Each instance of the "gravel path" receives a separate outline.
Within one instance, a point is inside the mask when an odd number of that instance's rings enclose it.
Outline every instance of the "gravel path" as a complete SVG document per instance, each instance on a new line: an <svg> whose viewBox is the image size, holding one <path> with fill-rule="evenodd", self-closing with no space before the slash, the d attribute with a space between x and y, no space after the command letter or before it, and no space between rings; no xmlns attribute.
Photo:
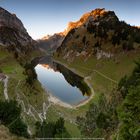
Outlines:
<svg viewBox="0 0 140 140"><path fill-rule="evenodd" d="M9 100L8 91L7 87L8 89L8 81L9 77L6 75L5 74L6 78L2 80L4 84L4 96L6 100Z"/></svg>

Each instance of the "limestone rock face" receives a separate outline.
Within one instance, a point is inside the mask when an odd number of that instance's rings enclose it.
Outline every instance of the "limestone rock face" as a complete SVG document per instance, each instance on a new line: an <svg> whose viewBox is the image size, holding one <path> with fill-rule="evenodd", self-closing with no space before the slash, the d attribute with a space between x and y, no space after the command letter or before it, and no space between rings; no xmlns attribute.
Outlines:
<svg viewBox="0 0 140 140"><path fill-rule="evenodd" d="M27 46L32 46L34 42L32 38L29 35L24 27L24 26L21 21L15 14L12 14L6 10L0 7L0 46L4 46L11 50L12 49L17 51L21 51L23 50L27 51ZM16 47L16 48L13 47L17 46Z"/></svg>
<svg viewBox="0 0 140 140"><path fill-rule="evenodd" d="M79 56L83 57L86 59L89 57L93 56L97 56L97 59L102 57L109 58L113 57L115 53L118 53L122 51L128 51L133 50L137 48L136 43L140 44L139 37L140 39L140 31L137 27L133 27L123 21L120 21L118 17L116 15L114 11L108 11L103 8L101 9L99 8L84 14L78 21L74 22L69 22L68 27L65 31L65 37L60 47L56 50L56 55L60 56L60 55L65 59L69 60L70 61Z"/></svg>
<svg viewBox="0 0 140 140"><path fill-rule="evenodd" d="M65 35L62 31L61 33L57 33L53 35L52 36L48 35L37 41L38 42L38 46L43 49L47 51L52 51L52 52L56 50L59 46L61 46L62 43L65 37Z"/></svg>
<svg viewBox="0 0 140 140"><path fill-rule="evenodd" d="M0 7L0 27L8 27L14 29L16 29L22 32L26 33L26 30L23 25L21 21L19 20L15 14L12 14L7 11L4 9Z"/></svg>
<svg viewBox="0 0 140 140"><path fill-rule="evenodd" d="M71 30L75 28L77 28L81 26L87 26L89 23L90 22L96 23L98 20L98 22L103 19L104 21L104 17L107 17L108 19L105 20L109 20L109 18L109 17L115 20L119 20L118 19L114 12L112 11L107 11L103 8L99 8L97 9L96 9L90 12L84 14L80 19L81 20L79 20L75 22L69 22L68 26L65 32L66 35L70 30Z"/></svg>

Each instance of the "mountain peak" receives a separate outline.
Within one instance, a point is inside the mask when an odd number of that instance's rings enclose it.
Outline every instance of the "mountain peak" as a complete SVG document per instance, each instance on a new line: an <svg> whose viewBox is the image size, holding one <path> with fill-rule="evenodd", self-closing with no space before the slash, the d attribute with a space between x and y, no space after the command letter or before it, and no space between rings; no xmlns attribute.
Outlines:
<svg viewBox="0 0 140 140"><path fill-rule="evenodd" d="M47 35L40 39L43 40L47 40L53 35L48 35L50 34Z"/></svg>
<svg viewBox="0 0 140 140"><path fill-rule="evenodd" d="M14 50L18 52L22 51L23 50L28 50L26 49L22 49L24 48L28 48L28 46L32 46L33 42L34 42L27 32L22 22L21 21L16 15L9 12L1 7L0 8L0 46L4 46L4 47L9 49L10 50Z"/></svg>
<svg viewBox="0 0 140 140"><path fill-rule="evenodd" d="M84 57L93 56L91 55L96 55L98 59L102 57L106 57L109 58L113 56L115 52L124 51L129 51L134 49L138 47L137 46L136 43L140 43L139 39L140 35L140 31L137 27L133 27L124 22L119 20L114 11L107 11L103 8L101 9L99 8L83 15L78 21L74 22L70 22L67 30L67 34L65 38L57 52L62 54L63 58L68 60L71 61L76 57L80 55Z"/></svg>
<svg viewBox="0 0 140 140"><path fill-rule="evenodd" d="M113 13L116 14L112 11L108 11L104 9L106 8L98 8L96 9L91 11L90 14L94 16L94 18L95 18L99 16L104 16L104 15L109 13Z"/></svg>
<svg viewBox="0 0 140 140"><path fill-rule="evenodd" d="M26 31L26 30L23 25L21 21L19 20L15 14L12 14L6 10L1 7L0 8L0 27L9 27L13 29L17 29L25 33Z"/></svg>
<svg viewBox="0 0 140 140"><path fill-rule="evenodd" d="M117 21L119 20L117 16L115 15L114 11L108 11L104 9L106 8L98 8L94 10L93 10L90 12L84 14L80 19L81 20L79 20L75 22L69 22L68 27L66 31L67 33L71 30L75 28L78 28L80 26L86 26L89 22L93 22L96 23L102 21L108 21L113 20Z"/></svg>

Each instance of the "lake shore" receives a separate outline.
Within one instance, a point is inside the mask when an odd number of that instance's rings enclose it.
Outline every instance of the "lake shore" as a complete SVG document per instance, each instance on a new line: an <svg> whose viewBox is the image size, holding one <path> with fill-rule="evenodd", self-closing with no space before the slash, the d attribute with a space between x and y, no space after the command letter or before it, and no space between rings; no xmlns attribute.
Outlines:
<svg viewBox="0 0 140 140"><path fill-rule="evenodd" d="M94 91L92 87L92 86L89 81L90 77L88 76L89 77L85 77L76 70L68 67L67 65L57 60L53 59L53 62L57 63L64 66L65 67L74 73L82 77L83 78L85 83L87 84L91 91L91 95L88 99L84 100L76 105L70 105L66 103L65 103L58 99L59 101L59 102L55 99L50 100L55 103L53 104L57 104L64 107L71 108L75 109L84 105L85 105L90 102L93 97L95 92Z"/></svg>
<svg viewBox="0 0 140 140"><path fill-rule="evenodd" d="M53 105L57 105L68 108L73 109L73 106L60 100L60 99L54 96L50 93L48 99L49 102L55 104Z"/></svg>
<svg viewBox="0 0 140 140"><path fill-rule="evenodd" d="M72 109L76 109L80 107L85 105L90 102L93 97L93 95L91 95L88 99L84 100L79 103L75 105L71 105L62 101L56 97L54 96L50 93L48 99L49 102L55 105L58 105L62 107ZM48 93L47 92L47 94L48 94Z"/></svg>

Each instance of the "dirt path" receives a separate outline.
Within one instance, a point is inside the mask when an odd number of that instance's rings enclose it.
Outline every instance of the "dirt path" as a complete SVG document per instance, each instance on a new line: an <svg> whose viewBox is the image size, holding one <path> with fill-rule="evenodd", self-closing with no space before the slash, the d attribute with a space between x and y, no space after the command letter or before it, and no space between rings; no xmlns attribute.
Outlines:
<svg viewBox="0 0 140 140"><path fill-rule="evenodd" d="M93 72L95 72L105 78L117 84L119 83L115 80L114 80L111 78L100 72L96 70L93 70Z"/></svg>
<svg viewBox="0 0 140 140"><path fill-rule="evenodd" d="M31 117L36 121L40 121L42 122L47 119L47 113L52 104L58 102L64 107L68 107L73 108L70 105L63 103L55 98L56 99L52 98L49 98L49 103L46 104L46 103L45 99L44 101L42 104L42 110L38 111L37 111L35 107L30 104L28 99L24 94L19 88L21 81L22 80L19 80L15 88L16 99L19 104L21 105L23 112L27 114L27 115ZM9 78L6 74L4 79L0 79L4 84L4 96L6 100L9 100L8 91L8 84ZM55 111L59 116L64 117L64 118L72 123L77 124L74 122L76 121L69 118L65 118L65 115L59 112L58 113L55 109ZM31 135L33 133L30 130L30 128L28 125L28 130ZM44 97L42 98L46 99ZM26 118L24 117L23 117L24 119ZM51 101L53 100L54 102Z"/></svg>
<svg viewBox="0 0 140 140"><path fill-rule="evenodd" d="M5 74L6 78L4 80L3 78L4 86L4 96L6 100L9 100L8 91L7 87L8 89L8 81L9 77L6 75Z"/></svg>
<svg viewBox="0 0 140 140"><path fill-rule="evenodd" d="M47 105L45 101L42 103L42 110L38 111L37 111L33 105L31 105L28 99L25 95L24 93L19 90L18 89L21 82L20 80L19 80L17 85L15 89L15 92L17 96L17 100L20 105L21 105L24 112L25 113L30 116L34 118L33 119L36 121L40 121L39 120L42 122L46 119L46 115L48 110L51 105L50 101L48 105ZM25 104L26 101L26 106Z"/></svg>
<svg viewBox="0 0 140 140"><path fill-rule="evenodd" d="M100 72L98 70L86 68L85 67L77 66L79 67L86 70L89 70L96 73L105 78L117 84L118 82L115 80Z"/></svg>
<svg viewBox="0 0 140 140"><path fill-rule="evenodd" d="M86 70L90 70L91 72L95 72L101 76L115 83L119 83L117 81L113 79L102 73L95 69L91 69L79 66L78 67ZM74 69L76 68L71 68L67 65L57 60L53 60L53 61L62 65L69 69L75 73L83 77L81 73L76 70Z"/></svg>

